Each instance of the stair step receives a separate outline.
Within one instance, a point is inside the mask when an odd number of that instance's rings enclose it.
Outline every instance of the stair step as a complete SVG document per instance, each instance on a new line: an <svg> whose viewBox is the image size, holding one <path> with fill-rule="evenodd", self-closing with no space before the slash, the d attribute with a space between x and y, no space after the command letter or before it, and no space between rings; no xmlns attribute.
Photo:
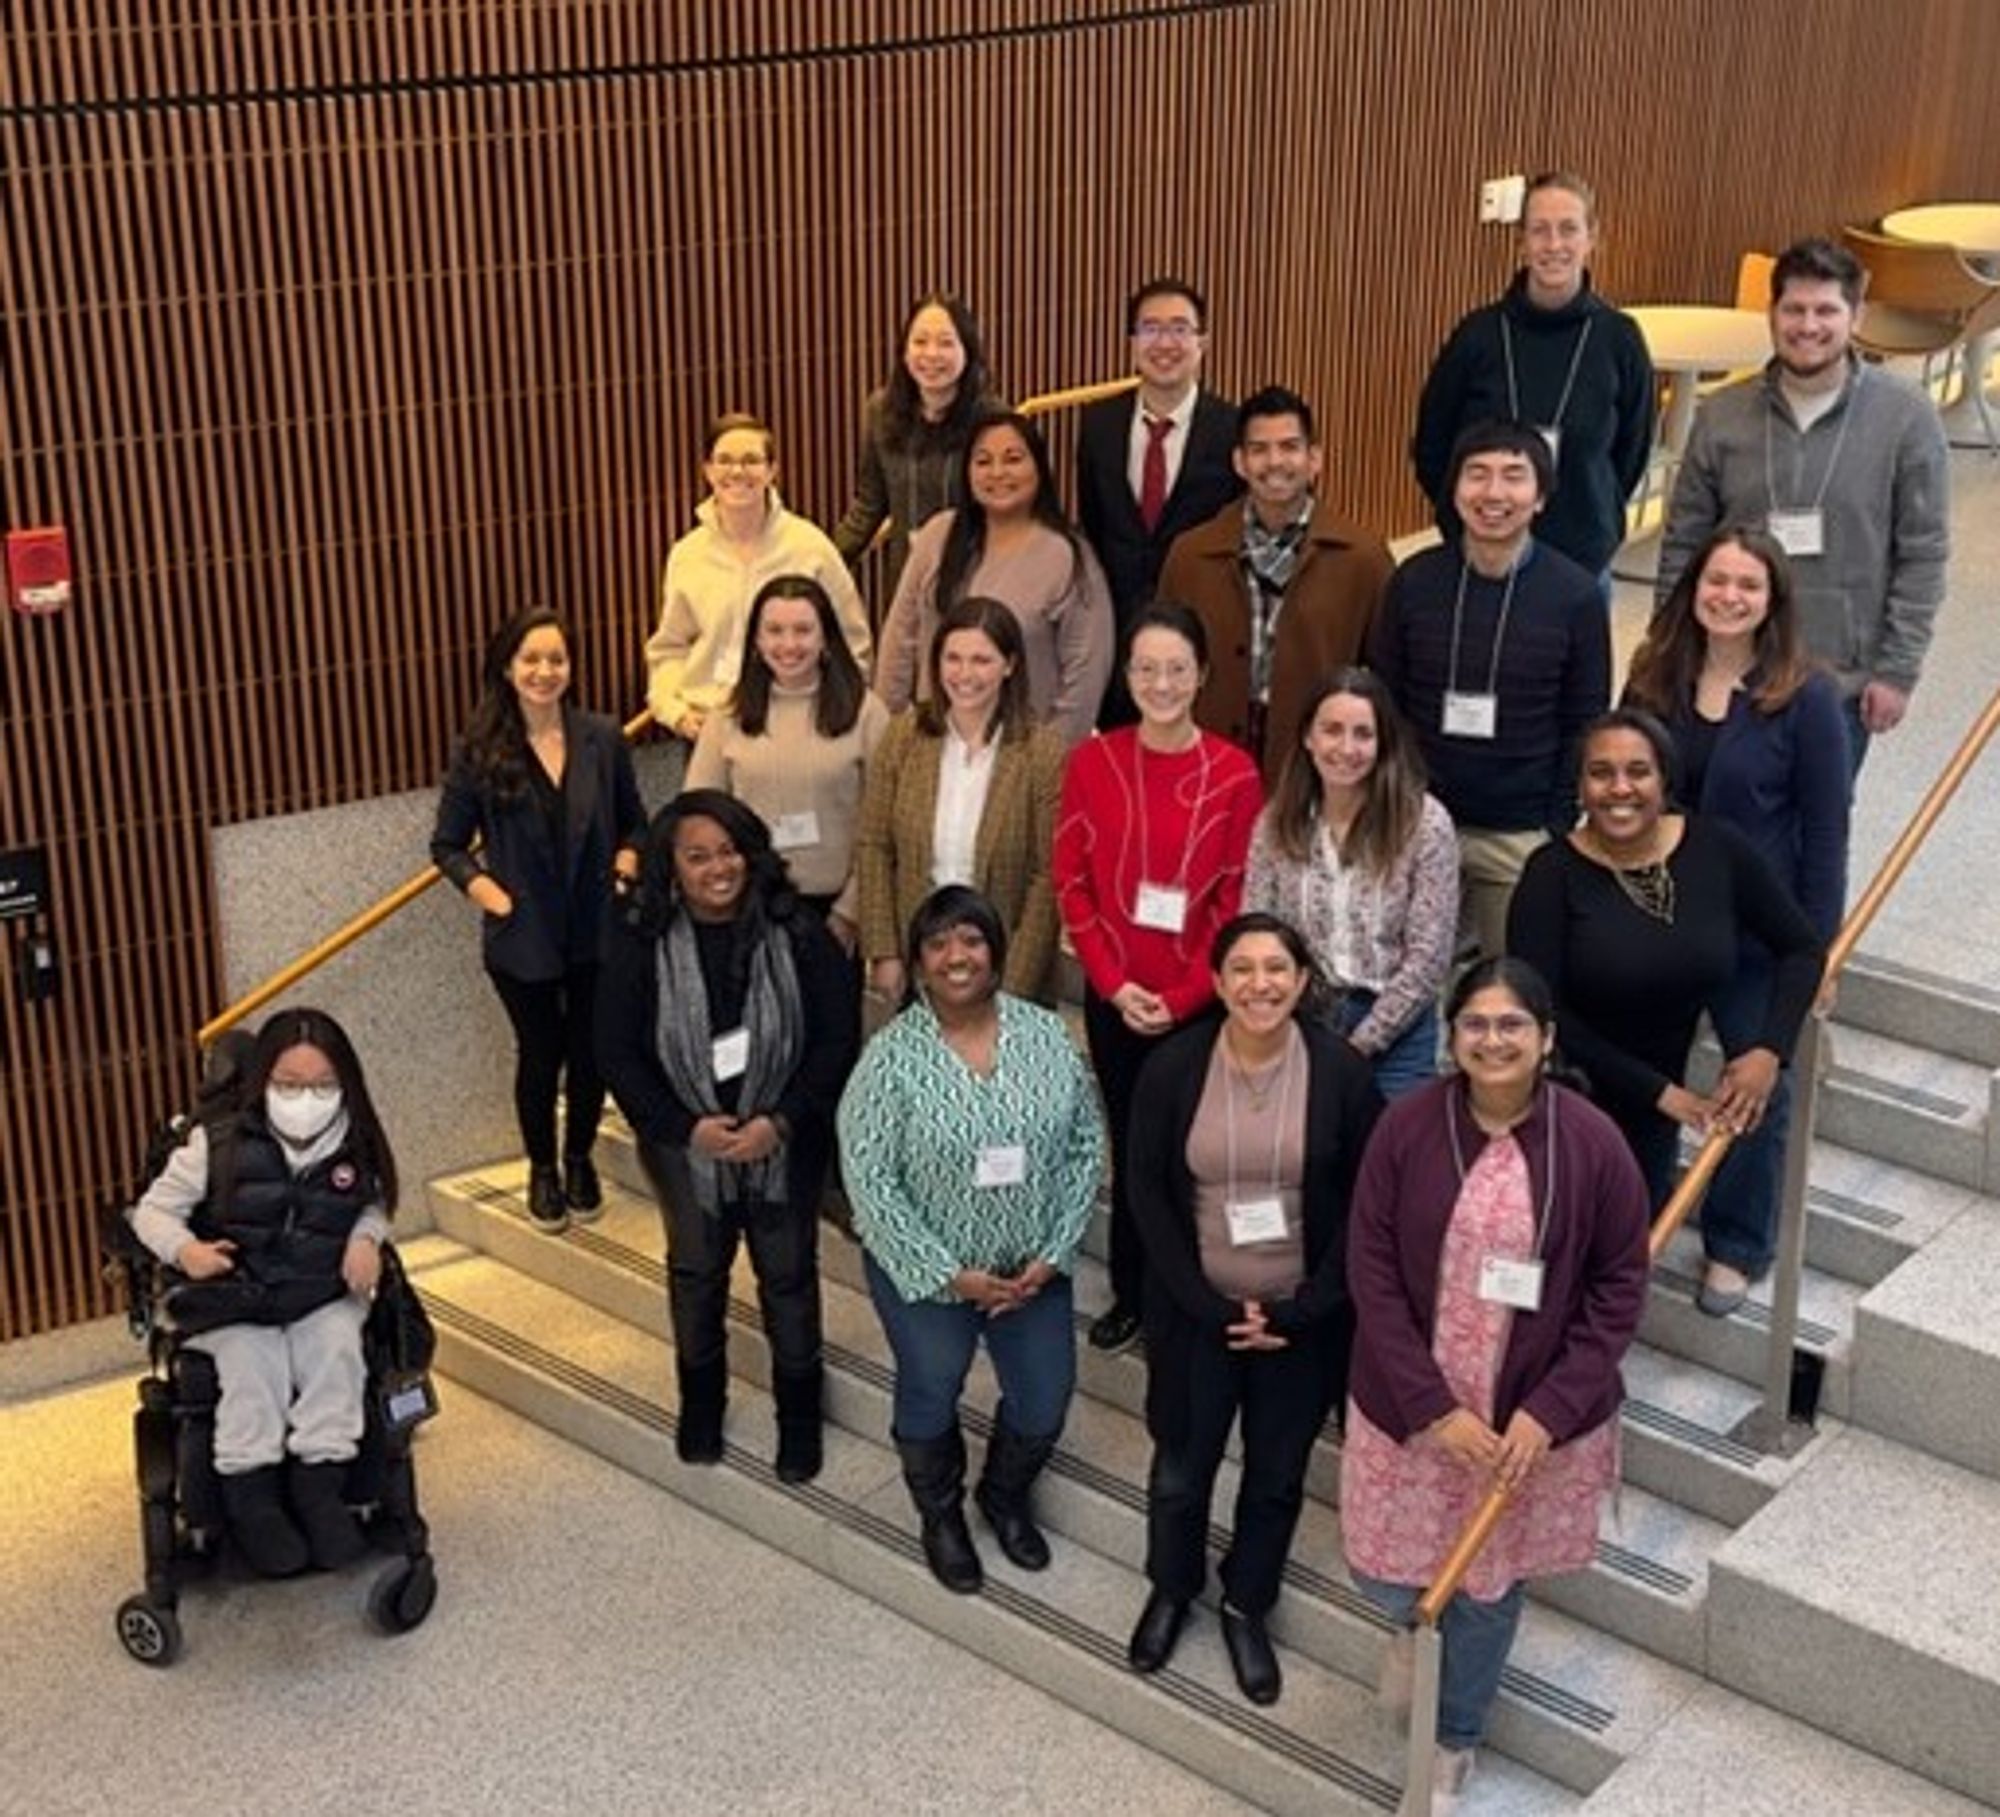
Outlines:
<svg viewBox="0 0 2000 1817"><path fill-rule="evenodd" d="M1509 1681L1521 1710L1496 1727L1496 1742L1537 1768L1586 1789L1622 1758L1621 1744L1687 1693L1687 1678L1664 1661L1699 1670L1708 1555L1726 1534L1720 1525L1629 1486L1620 1498L1619 1522L1607 1529L1599 1564L1586 1574L1535 1585L1538 1599L1609 1631L1598 1636L1579 1624L1543 1651L1568 1661L1565 1683L1546 1684L1529 1672ZM665 1325L659 1216L617 1193L601 1224L553 1241L527 1225L504 1166L469 1191L463 1178L435 1188L441 1223L497 1256L649 1333ZM1051 1529L1136 1569L1143 1565L1145 1484L1151 1449L1141 1421L1124 1401L1135 1396L1144 1374L1137 1358L1098 1358L1085 1350L1086 1371L1127 1378L1135 1391L1074 1401L1063 1442L1040 1493L1043 1517ZM1309 1501L1274 1629L1329 1667L1372 1674L1386 1624L1346 1581L1336 1517L1338 1451L1329 1441L1318 1446L1309 1476ZM829 1232L822 1287L832 1420L865 1436L888 1430L892 1364L871 1304L843 1282L856 1269L852 1245ZM732 1310L734 1366L753 1380L768 1381L768 1360L757 1330L747 1266ZM985 1432L996 1394L985 1368L975 1369L967 1394L969 1428ZM1216 1507L1234 1503L1235 1466L1227 1462L1218 1481ZM1568 1712L1561 1721L1535 1721L1528 1711ZM1307 1558L1331 1560L1325 1572L1299 1562ZM1584 1697L1572 1686L1580 1680L1594 1688ZM1536 1608L1534 1620L1563 1621Z"/></svg>
<svg viewBox="0 0 2000 1817"><path fill-rule="evenodd" d="M1640 1335L1646 1344L1754 1386L1763 1383L1769 1347L1771 1281L1756 1284L1746 1305L1727 1318L1715 1319L1700 1312L1692 1301L1703 1269L1699 1233L1679 1230L1654 1268ZM1844 1420L1849 1414L1855 1309L1864 1289L1809 1267L1802 1272L1797 1346L1823 1360L1825 1372L1821 1405L1824 1411Z"/></svg>
<svg viewBox="0 0 2000 1817"><path fill-rule="evenodd" d="M1830 1141L1814 1141L1808 1185L1807 1263L1825 1273L1864 1285L1877 1284L1982 1199L1969 1188Z"/></svg>
<svg viewBox="0 0 2000 1817"><path fill-rule="evenodd" d="M1991 1179L1988 1151L1994 1076L1990 1068L1860 1029L1843 1027L1835 1030L1831 1062L1824 1075L1815 1131L1833 1142L1978 1191Z"/></svg>
<svg viewBox="0 0 2000 1817"><path fill-rule="evenodd" d="M1872 954L1858 955L1842 973L1835 1026L1853 1027L1936 1050L1991 1069L2000 1067L2000 990L1949 977Z"/></svg>
<svg viewBox="0 0 2000 1817"><path fill-rule="evenodd" d="M827 1468L813 1485L780 1485L764 1460L771 1406L757 1390L737 1384L724 1466L689 1468L674 1460L672 1368L667 1343L489 1258L432 1268L424 1281L446 1372L1024 1678L1261 1807L1280 1813L1378 1812L1394 1808L1403 1746L1361 1685L1279 1640L1287 1687L1279 1705L1257 1711L1237 1694L1212 1620L1198 1615L1168 1670L1143 1681L1123 1666L1124 1637L1146 1591L1138 1573L1079 1544L1061 1545L1048 1573L1023 1574L990 1555L987 1589L977 1597L954 1597L934 1585L923 1565L895 1457L886 1447L834 1425L827 1433ZM1550 1813L1576 1809L1576 1794L1495 1751L1481 1775L1509 1812Z"/></svg>

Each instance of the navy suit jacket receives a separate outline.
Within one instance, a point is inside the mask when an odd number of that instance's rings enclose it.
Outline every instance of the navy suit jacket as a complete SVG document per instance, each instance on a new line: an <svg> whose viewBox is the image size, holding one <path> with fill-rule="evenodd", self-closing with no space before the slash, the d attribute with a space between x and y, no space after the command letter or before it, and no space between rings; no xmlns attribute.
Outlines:
<svg viewBox="0 0 2000 1817"><path fill-rule="evenodd" d="M557 851L548 819L531 795L512 803L500 802L475 778L462 749L456 753L445 782L431 845L432 860L461 891L483 872L501 884L513 899L513 912L504 918L481 914L486 969L530 983L558 980L570 965L598 961L610 917L612 860L620 847L640 843L646 820L628 747L618 726L609 719L566 706L563 849ZM470 850L475 832L483 841L477 853Z"/></svg>
<svg viewBox="0 0 2000 1817"><path fill-rule="evenodd" d="M1236 436L1236 408L1227 400L1205 389L1198 392L1181 463L1157 528L1147 533L1128 476L1130 437L1139 393L1124 394L1090 405L1082 412L1078 449L1078 519L1104 570L1121 632L1139 605L1151 597L1168 549L1179 534L1211 517L1243 490L1232 462Z"/></svg>

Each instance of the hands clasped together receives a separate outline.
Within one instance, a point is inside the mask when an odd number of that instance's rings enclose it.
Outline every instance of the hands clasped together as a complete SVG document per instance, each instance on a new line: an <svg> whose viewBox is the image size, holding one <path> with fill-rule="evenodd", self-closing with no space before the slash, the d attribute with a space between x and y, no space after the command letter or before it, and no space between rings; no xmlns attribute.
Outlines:
<svg viewBox="0 0 2000 1817"><path fill-rule="evenodd" d="M1547 1429L1523 1409L1515 1411L1503 1432L1497 1432L1471 1410L1459 1406L1429 1427L1427 1436L1460 1461L1491 1476L1510 1491L1522 1487L1553 1443Z"/></svg>

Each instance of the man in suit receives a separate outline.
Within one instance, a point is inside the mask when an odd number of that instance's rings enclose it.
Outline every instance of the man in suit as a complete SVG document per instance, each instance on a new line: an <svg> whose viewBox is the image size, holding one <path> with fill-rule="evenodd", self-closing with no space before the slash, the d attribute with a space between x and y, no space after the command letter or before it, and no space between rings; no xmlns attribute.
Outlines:
<svg viewBox="0 0 2000 1817"><path fill-rule="evenodd" d="M1141 286L1127 306L1127 329L1140 389L1088 406L1082 414L1078 454L1079 518L1109 582L1120 640L1134 613L1153 596L1165 554L1176 535L1207 518L1239 494L1242 486L1232 463L1236 414L1229 402L1199 384L1207 342L1205 301L1197 290L1177 279L1157 278ZM1100 710L1099 725L1107 729L1137 721L1121 672L1115 673Z"/></svg>

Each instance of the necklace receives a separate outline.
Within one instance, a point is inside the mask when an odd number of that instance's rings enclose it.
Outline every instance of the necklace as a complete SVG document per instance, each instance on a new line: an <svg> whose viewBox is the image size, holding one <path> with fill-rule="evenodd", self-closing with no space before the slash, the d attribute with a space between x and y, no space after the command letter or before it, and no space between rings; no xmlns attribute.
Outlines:
<svg viewBox="0 0 2000 1817"><path fill-rule="evenodd" d="M1674 879L1664 858L1629 868L1611 867L1612 876L1625 897L1645 915L1666 925L1672 925L1675 917L1676 896Z"/></svg>
<svg viewBox="0 0 2000 1817"><path fill-rule="evenodd" d="M1261 1113L1286 1075L1290 1058L1290 1044L1288 1040L1286 1045L1275 1058L1253 1069L1245 1064L1225 1041L1227 1071L1233 1080L1239 1083L1252 1111Z"/></svg>

